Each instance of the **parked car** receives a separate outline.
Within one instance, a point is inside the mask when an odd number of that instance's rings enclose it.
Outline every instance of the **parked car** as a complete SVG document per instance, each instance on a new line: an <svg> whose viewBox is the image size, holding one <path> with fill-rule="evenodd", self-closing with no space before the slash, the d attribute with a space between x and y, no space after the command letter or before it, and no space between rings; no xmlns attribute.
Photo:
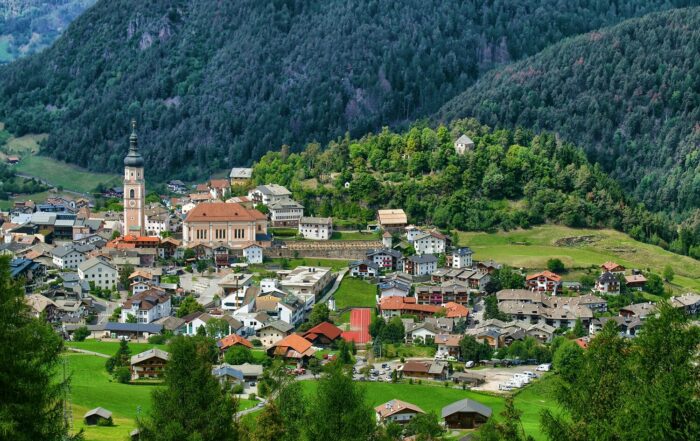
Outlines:
<svg viewBox="0 0 700 441"><path fill-rule="evenodd" d="M523 375L526 375L531 378L534 379L538 378L538 375L531 371L525 371L524 370Z"/></svg>
<svg viewBox="0 0 700 441"><path fill-rule="evenodd" d="M536 371L547 372L549 372L551 369L551 364L549 363L544 363L546 364L541 364L537 366Z"/></svg>
<svg viewBox="0 0 700 441"><path fill-rule="evenodd" d="M470 368L474 367L475 363L475 362L470 360L465 363L465 368Z"/></svg>

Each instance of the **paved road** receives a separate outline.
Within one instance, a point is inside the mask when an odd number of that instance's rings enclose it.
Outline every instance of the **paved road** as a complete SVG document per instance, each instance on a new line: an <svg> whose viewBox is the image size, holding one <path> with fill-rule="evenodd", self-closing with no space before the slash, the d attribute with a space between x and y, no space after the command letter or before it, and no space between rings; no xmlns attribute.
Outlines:
<svg viewBox="0 0 700 441"><path fill-rule="evenodd" d="M67 350L75 352L84 354L97 356L103 358L110 358L110 356L105 354L94 352L76 348L66 346Z"/></svg>
<svg viewBox="0 0 700 441"><path fill-rule="evenodd" d="M267 401L265 399L258 397L259 403L255 406L251 408L242 411L236 412L236 416L240 418L241 417L256 411L263 408L265 405ZM239 398L246 398L243 396L239 395Z"/></svg>

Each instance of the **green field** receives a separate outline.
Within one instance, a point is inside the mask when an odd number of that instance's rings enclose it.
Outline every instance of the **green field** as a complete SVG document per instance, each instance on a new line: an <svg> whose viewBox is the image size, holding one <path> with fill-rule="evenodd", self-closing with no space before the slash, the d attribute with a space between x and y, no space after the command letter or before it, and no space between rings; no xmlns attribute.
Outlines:
<svg viewBox="0 0 700 441"><path fill-rule="evenodd" d="M417 405L427 412L434 411L439 415L443 407L453 402L466 398L470 398L490 407L497 417L504 407L504 401L502 397L458 389L436 386L401 383L396 384L377 382L362 383L365 389L366 399L373 407L393 399L399 399ZM548 380L544 379L527 387L515 396L516 407L524 413L521 418L525 431L537 440L545 439L539 428L539 420L541 411L545 409L555 410L558 408L552 397ZM310 381L304 381L304 387L308 394L315 392L317 383Z"/></svg>
<svg viewBox="0 0 700 441"><path fill-rule="evenodd" d="M367 240L372 241L377 240L381 240L381 236L375 233L364 233L357 231L352 232L342 231L336 231L332 233L331 240Z"/></svg>
<svg viewBox="0 0 700 441"><path fill-rule="evenodd" d="M111 356L115 354L120 344L119 342L90 340L86 340L82 342L66 342L66 346L89 351L103 354ZM156 348L164 350L168 350L165 345L159 345L144 343L129 342L128 345L131 351L132 355L134 355L152 348Z"/></svg>
<svg viewBox="0 0 700 441"><path fill-rule="evenodd" d="M376 303L376 285L371 284L361 279L354 278L346 274L343 279L334 295L336 302L336 309L340 310L350 307L374 307Z"/></svg>
<svg viewBox="0 0 700 441"><path fill-rule="evenodd" d="M672 266L676 275L671 286L674 291L681 292L688 290L700 291L700 262L689 257L675 254L656 246L639 242L622 233L607 229L574 229L561 226L547 225L525 230L493 233L473 232L459 232L459 244L473 248L475 253L474 258L478 260L486 260L490 259L516 267L531 270L545 269L547 259L556 257L562 260L568 268L579 269L597 267L606 261L611 260L630 268L653 271L659 274L668 263Z"/></svg>
<svg viewBox="0 0 700 441"><path fill-rule="evenodd" d="M92 191L97 185L101 183L107 186L111 186L118 185L120 181L120 176L115 174L97 173L88 171L79 167L44 156L28 156L22 158L16 167L18 173L39 177L52 185L62 187L65 189L85 193Z"/></svg>

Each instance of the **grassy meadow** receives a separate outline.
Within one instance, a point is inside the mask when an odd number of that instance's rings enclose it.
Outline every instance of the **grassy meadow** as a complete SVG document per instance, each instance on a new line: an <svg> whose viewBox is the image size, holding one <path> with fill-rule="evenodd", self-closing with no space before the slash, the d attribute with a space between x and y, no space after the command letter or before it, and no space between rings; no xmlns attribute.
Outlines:
<svg viewBox="0 0 700 441"><path fill-rule="evenodd" d="M493 233L475 232L459 232L459 244L473 248L475 259L482 260L490 259L516 267L531 270L545 269L548 258L560 258L571 271L570 276L564 275L565 280L580 274L580 271L593 267L597 268L606 261L612 260L627 267L650 271L661 274L665 265L671 265L676 275L670 287L677 292L684 292L690 290L700 291L700 262L689 257L675 254L653 245L641 243L622 233L607 229L574 229L562 226L547 225L525 230Z"/></svg>
<svg viewBox="0 0 700 441"><path fill-rule="evenodd" d="M374 307L376 303L376 285L371 284L361 279L354 278L346 274L343 279L338 289L334 295L336 302L336 307L338 310L350 307Z"/></svg>

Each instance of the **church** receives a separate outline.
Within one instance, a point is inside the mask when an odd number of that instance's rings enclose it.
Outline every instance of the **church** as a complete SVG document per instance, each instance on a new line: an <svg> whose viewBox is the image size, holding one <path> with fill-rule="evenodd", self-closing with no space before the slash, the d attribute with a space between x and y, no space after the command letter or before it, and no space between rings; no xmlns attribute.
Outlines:
<svg viewBox="0 0 700 441"><path fill-rule="evenodd" d="M139 151L138 144L138 138L136 132L136 122L132 119L132 132L130 136L130 145L128 154L124 159L123 203L124 210L123 225L123 235L141 236L145 236L145 189L144 160Z"/></svg>

